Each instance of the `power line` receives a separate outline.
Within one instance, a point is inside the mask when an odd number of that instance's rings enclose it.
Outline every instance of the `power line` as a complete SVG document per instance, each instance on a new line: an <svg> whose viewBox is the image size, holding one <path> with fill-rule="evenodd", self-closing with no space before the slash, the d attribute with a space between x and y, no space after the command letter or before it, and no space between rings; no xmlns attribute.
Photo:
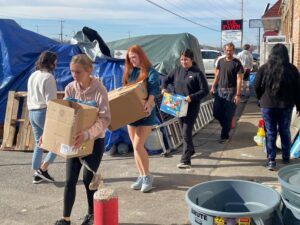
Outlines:
<svg viewBox="0 0 300 225"><path fill-rule="evenodd" d="M166 2L170 4L171 5L172 5L177 9L184 13L186 13L183 9L179 7L175 4L167 0L163 0ZM194 14L190 12L187 13L195 18L195 19L200 20L202 19L200 18ZM215 24L211 23L209 23L207 24L213 27ZM192 8L193 9L196 7L191 5L190 5ZM186 4L190 2L185 2L184 4L186 5Z"/></svg>
<svg viewBox="0 0 300 225"><path fill-rule="evenodd" d="M209 0L205 2L213 8L213 9L206 7L206 10L210 12L215 18L216 14L218 18L219 16L220 20L218 21L220 24L220 21L222 18L223 20L226 14L221 12L223 11L221 10L224 10L224 7L217 9L217 7L216 6L212 4L210 0ZM202 1L198 4L200 5L204 2ZM185 4L188 3L190 2L185 2Z"/></svg>
<svg viewBox="0 0 300 225"><path fill-rule="evenodd" d="M202 27L213 31L220 32L220 30L217 30L206 26L193 21L189 19L174 12L164 7L163 7L156 3L150 0L144 0L150 3L172 14L185 20L197 25Z"/></svg>
<svg viewBox="0 0 300 225"><path fill-rule="evenodd" d="M211 5L218 10L225 12L223 14L223 19L225 18L230 19L228 18L235 19L236 17L236 16L233 12L236 7L235 3L234 5L229 4L224 2L220 3L220 1L215 0L211 0L206 2Z"/></svg>

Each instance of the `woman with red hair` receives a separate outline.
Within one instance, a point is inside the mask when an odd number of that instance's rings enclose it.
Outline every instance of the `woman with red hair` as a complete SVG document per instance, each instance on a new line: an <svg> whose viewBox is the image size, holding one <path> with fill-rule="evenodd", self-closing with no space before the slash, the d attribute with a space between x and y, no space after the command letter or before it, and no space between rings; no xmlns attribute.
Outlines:
<svg viewBox="0 0 300 225"><path fill-rule="evenodd" d="M147 86L148 97L145 102L144 110L149 113L149 116L141 119L130 124L128 124L128 132L133 146L134 152L134 156L135 160L139 173L139 175L135 183L131 184L131 188L135 190L140 190L143 192L148 192L152 189L153 177L149 171L149 160L148 155L144 147L144 145L151 131L153 125L156 124L156 113L151 106L154 105L154 101L159 91L159 75L157 71L153 68L151 63L141 47L137 45L132 45L134 46L129 47L127 53L125 61L125 67L123 77L123 86L125 86L136 83L140 81L145 81Z"/></svg>

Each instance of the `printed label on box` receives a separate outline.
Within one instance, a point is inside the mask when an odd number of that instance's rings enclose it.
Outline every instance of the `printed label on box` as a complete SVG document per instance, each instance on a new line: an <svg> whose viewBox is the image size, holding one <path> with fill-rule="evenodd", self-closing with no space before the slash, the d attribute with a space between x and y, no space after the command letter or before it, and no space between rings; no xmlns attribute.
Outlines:
<svg viewBox="0 0 300 225"><path fill-rule="evenodd" d="M75 148L71 146L65 144L61 144L60 149L60 153L64 154L65 155L73 155L78 153L78 150L81 148Z"/></svg>

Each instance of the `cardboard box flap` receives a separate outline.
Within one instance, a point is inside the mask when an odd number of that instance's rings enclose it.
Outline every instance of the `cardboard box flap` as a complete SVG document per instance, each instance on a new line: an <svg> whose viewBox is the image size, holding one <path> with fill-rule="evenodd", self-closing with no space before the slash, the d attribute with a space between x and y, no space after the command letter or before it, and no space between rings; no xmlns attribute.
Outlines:
<svg viewBox="0 0 300 225"><path fill-rule="evenodd" d="M146 99L148 94L147 93L146 84L143 82L139 82L131 85L118 88L109 92L108 93L108 99L110 100L116 98L118 98L120 96L127 95L132 92L138 92L136 91L137 87L139 89L138 91L143 99Z"/></svg>

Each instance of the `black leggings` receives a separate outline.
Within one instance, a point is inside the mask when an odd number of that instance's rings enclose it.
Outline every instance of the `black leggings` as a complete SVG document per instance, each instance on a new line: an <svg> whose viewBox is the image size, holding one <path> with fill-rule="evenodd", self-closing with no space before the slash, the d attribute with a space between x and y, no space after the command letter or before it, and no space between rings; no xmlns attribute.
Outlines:
<svg viewBox="0 0 300 225"><path fill-rule="evenodd" d="M183 135L183 149L182 156L180 162L185 163L191 164L191 157L195 152L193 142L193 138L192 133L194 124L197 118L199 112L200 104L198 103L194 104L190 103L188 107L187 115L184 117L180 117L179 120Z"/></svg>
<svg viewBox="0 0 300 225"><path fill-rule="evenodd" d="M67 159L66 166L66 180L64 192L64 206L63 217L70 217L73 205L75 200L76 194L76 186L82 165L79 158L73 158ZM89 166L92 170L96 172L100 164L103 155L104 149L104 138L100 138L95 140L94 145L93 152L92 154L82 158ZM84 166L83 175L83 181L86 191L88 203L88 213L93 215L93 197L94 191L89 190L89 185L93 177L93 173L88 170Z"/></svg>

